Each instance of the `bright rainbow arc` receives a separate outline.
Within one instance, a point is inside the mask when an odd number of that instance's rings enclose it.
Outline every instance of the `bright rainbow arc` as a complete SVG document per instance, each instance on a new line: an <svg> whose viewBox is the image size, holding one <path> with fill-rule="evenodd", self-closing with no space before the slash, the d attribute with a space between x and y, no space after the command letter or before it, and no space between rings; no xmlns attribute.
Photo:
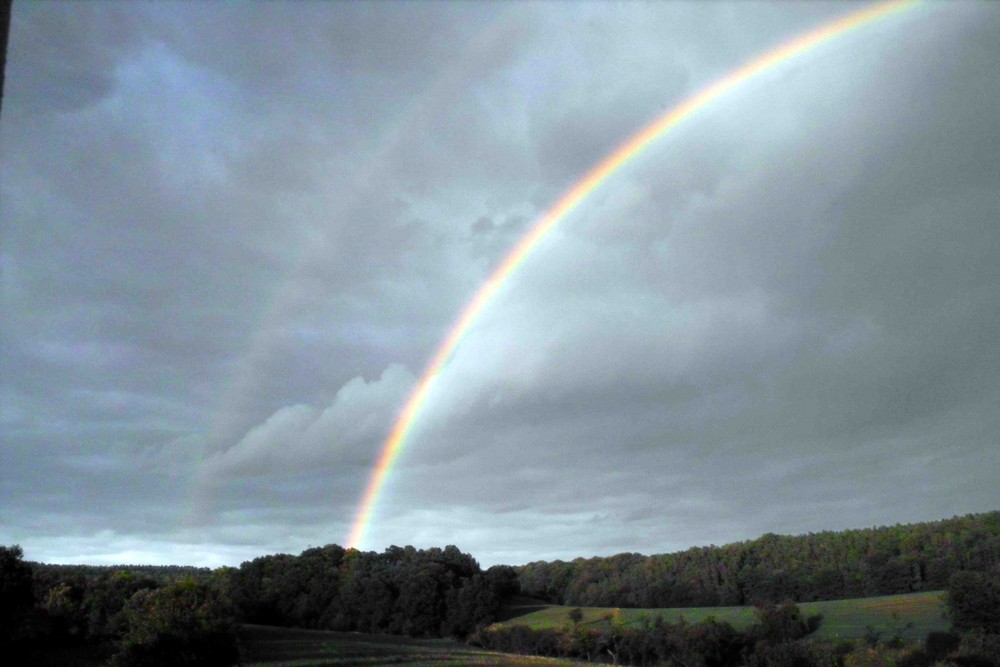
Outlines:
<svg viewBox="0 0 1000 667"><path fill-rule="evenodd" d="M476 294L458 318L437 350L399 414L382 448L363 495L346 546L358 548L370 523L375 505L392 465L401 452L411 429L439 374L465 334L498 291L542 239L584 199L613 173L638 155L655 140L717 99L756 76L835 37L914 5L913 0L895 0L869 6L804 34L753 60L682 102L632 136L623 144L599 163L559 199L519 241Z"/></svg>

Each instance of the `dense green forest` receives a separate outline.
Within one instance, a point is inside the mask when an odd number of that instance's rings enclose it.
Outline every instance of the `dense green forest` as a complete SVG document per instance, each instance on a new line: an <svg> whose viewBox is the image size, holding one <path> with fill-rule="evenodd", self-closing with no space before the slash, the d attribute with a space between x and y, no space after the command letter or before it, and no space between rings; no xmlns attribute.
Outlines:
<svg viewBox="0 0 1000 667"><path fill-rule="evenodd" d="M477 627L493 620L507 597L517 592L516 572L509 566L496 566L483 572L475 559L452 546L419 550L412 547L390 547L381 553L347 550L335 545L306 550L299 556L283 555L265 556L243 564L238 570L226 570L221 577L242 621L253 623L422 636L464 636Z"/></svg>
<svg viewBox="0 0 1000 667"><path fill-rule="evenodd" d="M579 606L656 608L667 607L752 605L765 602L830 600L946 589L950 576L959 571L995 571L1000 569L1000 512L989 512L933 522L791 536L765 535L755 540L727 545L694 548L678 553L647 556L627 553L609 557L532 563L516 568L523 593L552 603Z"/></svg>
<svg viewBox="0 0 1000 667"><path fill-rule="evenodd" d="M282 554L259 557L236 568L223 567L213 571L195 568L55 566L26 562L20 547L0 547L0 652L15 650L30 654L32 664L42 664L55 647L78 653L81 649L115 664L172 664L164 656L208 652L213 658L203 664L225 664L234 654L238 623L249 623L431 637L462 637L494 620L504 601L518 590L514 568L499 565L483 571L475 559L454 547L423 549L391 547L380 553L359 551L331 545L307 550L297 556ZM152 654L161 662L143 662Z"/></svg>

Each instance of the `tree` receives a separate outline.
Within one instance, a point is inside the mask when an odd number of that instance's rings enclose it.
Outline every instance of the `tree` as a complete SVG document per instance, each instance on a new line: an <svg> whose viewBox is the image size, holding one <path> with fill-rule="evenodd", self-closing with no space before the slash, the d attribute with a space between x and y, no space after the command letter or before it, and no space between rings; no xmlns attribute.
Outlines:
<svg viewBox="0 0 1000 667"><path fill-rule="evenodd" d="M124 613L127 629L112 663L115 667L132 667L162 665L216 666L236 664L240 661L236 633L236 624L233 612L221 599L218 593L206 584L189 578L179 580L160 589L139 591L129 600Z"/></svg>
<svg viewBox="0 0 1000 667"><path fill-rule="evenodd" d="M31 567L23 561L23 552L20 546L15 545L10 547L0 546L0 647L13 642L21 638L23 622L28 613L34 606L34 597Z"/></svg>
<svg viewBox="0 0 1000 667"><path fill-rule="evenodd" d="M125 630L124 608L130 598L139 591L158 588L159 583L148 577L137 577L130 572L122 570L107 573L89 584L84 595L83 606L86 610L88 639L99 641L119 638Z"/></svg>
<svg viewBox="0 0 1000 667"><path fill-rule="evenodd" d="M47 590L44 595L40 595L39 606L48 617L50 623L51 639L71 640L75 642L81 641L87 636L87 613L84 604L85 586L77 581L69 580L61 581Z"/></svg>
<svg viewBox="0 0 1000 667"><path fill-rule="evenodd" d="M756 639L774 643L788 642L797 640L817 630L821 622L821 616L815 616L807 619L803 616L799 607L793 603L763 604L756 608L757 621L752 629L752 633Z"/></svg>
<svg viewBox="0 0 1000 667"><path fill-rule="evenodd" d="M947 594L947 603L953 626L957 631L981 630L987 633L1000 634L1000 574L964 571L955 574L950 578Z"/></svg>

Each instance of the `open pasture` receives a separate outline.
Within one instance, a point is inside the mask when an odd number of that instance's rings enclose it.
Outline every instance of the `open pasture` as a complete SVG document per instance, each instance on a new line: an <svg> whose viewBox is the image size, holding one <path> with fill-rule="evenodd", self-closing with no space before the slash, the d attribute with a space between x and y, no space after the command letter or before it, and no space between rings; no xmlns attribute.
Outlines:
<svg viewBox="0 0 1000 667"><path fill-rule="evenodd" d="M821 613L823 621L815 637L827 639L863 639L870 628L880 633L881 639L887 639L897 634L904 639L921 640L930 632L948 630L949 623L946 617L942 591L831 601L800 603L799 606L806 618ZM675 622L682 618L694 624L710 617L728 622L738 629L745 629L755 621L754 607L717 607L630 609L583 607L581 623L596 626L609 622L609 618L616 617L628 625L638 625L645 619L651 620L660 614L667 622ZM569 611L575 607L552 605L523 604L509 608L504 624L523 624L533 628L564 627L571 625Z"/></svg>
<svg viewBox="0 0 1000 667"><path fill-rule="evenodd" d="M802 603L800 607L806 616L822 614L824 620L816 636L830 638L838 637L851 639L865 636L866 629L870 627L882 633L882 638L887 639L898 633L903 639L923 639L930 631L946 631L950 626L944 602L944 591L935 591L910 594L822 602Z"/></svg>

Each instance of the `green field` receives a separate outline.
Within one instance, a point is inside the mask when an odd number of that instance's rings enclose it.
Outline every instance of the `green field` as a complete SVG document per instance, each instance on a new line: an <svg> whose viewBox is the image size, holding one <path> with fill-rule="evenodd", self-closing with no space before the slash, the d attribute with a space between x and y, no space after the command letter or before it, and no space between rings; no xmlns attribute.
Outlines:
<svg viewBox="0 0 1000 667"><path fill-rule="evenodd" d="M581 667L589 664L543 657L511 655L478 649L450 640L426 640L380 635L307 630L248 625L241 630L241 643L245 667L319 667L323 666L354 667L384 665L405 665L409 667L472 667L489 666L512 667L537 667L543 665L552 665L558 667Z"/></svg>
<svg viewBox="0 0 1000 667"><path fill-rule="evenodd" d="M816 638L862 639L869 627L881 632L885 640L897 633L904 639L923 640L930 631L946 631L950 625L946 618L942 591L833 601L802 603L798 605L806 617L821 613L823 620ZM661 614L667 622L678 621L681 617L690 622L698 622L709 617L728 622L738 629L745 629L754 622L754 609L750 607L714 607L647 609L625 609L584 607L582 623L598 626L606 622L609 615L617 615L624 623L633 625ZM571 624L568 614L572 607L523 602L508 609L504 624L522 624L534 628L566 627Z"/></svg>

